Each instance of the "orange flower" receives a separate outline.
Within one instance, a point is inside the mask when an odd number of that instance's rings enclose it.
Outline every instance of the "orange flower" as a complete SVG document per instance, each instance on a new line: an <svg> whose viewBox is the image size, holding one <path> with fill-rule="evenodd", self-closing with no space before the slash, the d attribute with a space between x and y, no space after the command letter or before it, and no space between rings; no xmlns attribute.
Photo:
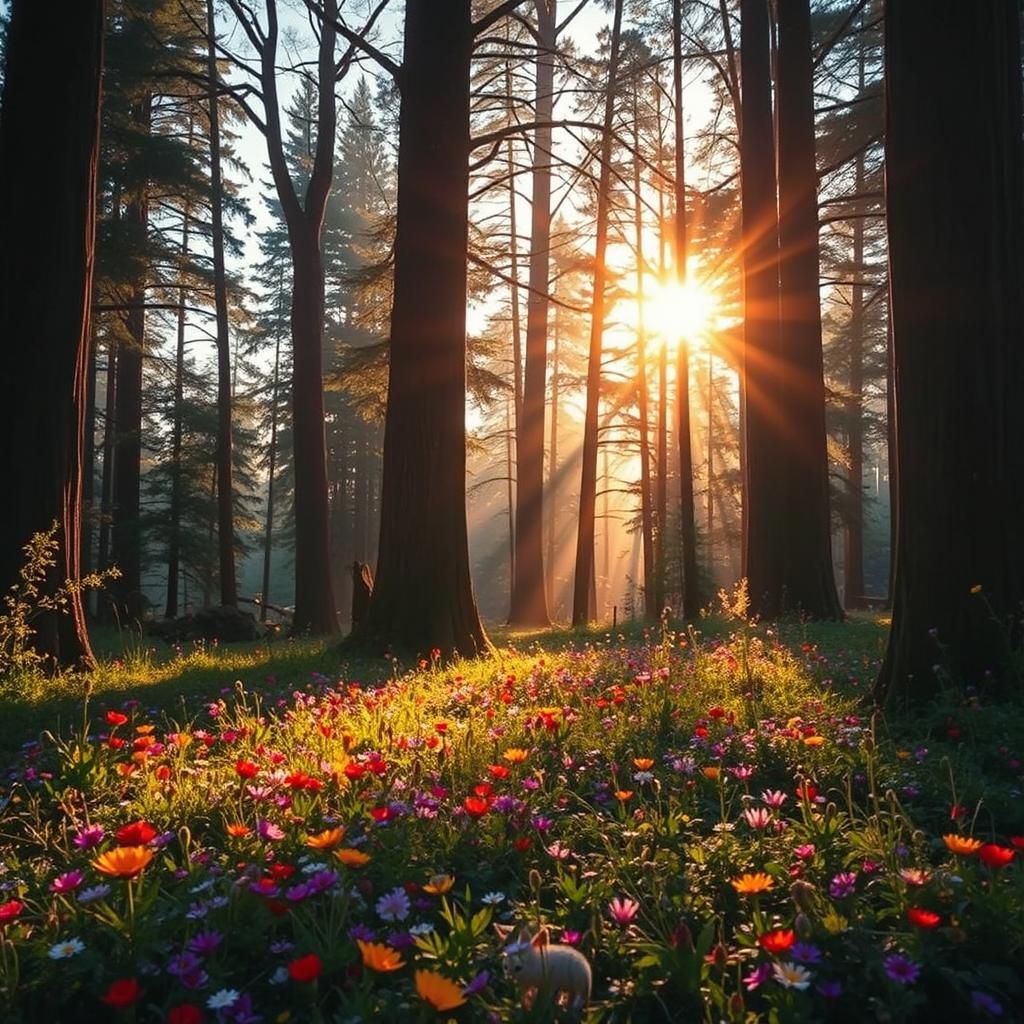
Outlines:
<svg viewBox="0 0 1024 1024"><path fill-rule="evenodd" d="M454 877L447 874L437 874L432 877L428 883L423 886L423 891L436 895L440 895L448 892L452 887L454 883Z"/></svg>
<svg viewBox="0 0 1024 1024"><path fill-rule="evenodd" d="M371 860L371 856L365 852L352 848L343 848L334 851L334 856L344 865L348 867L355 868L363 866Z"/></svg>
<svg viewBox="0 0 1024 1024"><path fill-rule="evenodd" d="M654 759L648 758L634 758L633 761L635 768L641 771L645 771L651 769L655 763Z"/></svg>
<svg viewBox="0 0 1024 1024"><path fill-rule="evenodd" d="M1011 848L999 846L995 844L985 844L980 849L978 854L981 861L990 867L997 868L1001 868L1010 863L1013 859L1016 851Z"/></svg>
<svg viewBox="0 0 1024 1024"><path fill-rule="evenodd" d="M307 836L306 841L306 845L312 849L325 850L333 849L340 844L346 831L344 827L339 826L334 828L325 830L317 834Z"/></svg>
<svg viewBox="0 0 1024 1024"><path fill-rule="evenodd" d="M154 851L141 846L124 846L109 850L99 855L92 863L95 869L105 874L121 878L133 878L140 874L154 857Z"/></svg>
<svg viewBox="0 0 1024 1024"><path fill-rule="evenodd" d="M633 791L623 790L618 790L614 792L615 798L624 803L630 799L633 795Z"/></svg>
<svg viewBox="0 0 1024 1024"><path fill-rule="evenodd" d="M368 942L361 940L356 940L362 955L362 963L368 968L377 972L388 972L398 970L405 965L399 952L384 944Z"/></svg>
<svg viewBox="0 0 1024 1024"><path fill-rule="evenodd" d="M422 999L430 1004L437 1010L443 1012L453 1010L465 1003L465 996L460 986L437 972L418 969L415 973L415 983L417 992Z"/></svg>
<svg viewBox="0 0 1024 1024"><path fill-rule="evenodd" d="M702 774L708 779L714 781L718 779L720 775L720 768L716 766L707 766L702 769Z"/></svg>
<svg viewBox="0 0 1024 1024"><path fill-rule="evenodd" d="M810 747L817 747L822 746L826 742L825 737L818 735L813 735L809 736L805 736L803 740L803 745Z"/></svg>
<svg viewBox="0 0 1024 1024"><path fill-rule="evenodd" d="M503 758L511 764L519 764L525 761L528 756L528 751L521 748L509 748L502 754Z"/></svg>
<svg viewBox="0 0 1024 1024"><path fill-rule="evenodd" d="M943 836L944 841L948 848L952 853L964 856L969 856L975 854L983 845L981 841L970 837L966 837L955 834L947 834Z"/></svg>
<svg viewBox="0 0 1024 1024"><path fill-rule="evenodd" d="M245 838L251 833L251 829L246 825L239 823L232 823L227 826L226 830L229 836L236 838Z"/></svg>
<svg viewBox="0 0 1024 1024"><path fill-rule="evenodd" d="M775 886L772 877L762 872L744 874L730 883L739 894L756 894L770 890Z"/></svg>
<svg viewBox="0 0 1024 1024"><path fill-rule="evenodd" d="M151 724L144 724L136 727L136 733L141 736L148 735L154 732L155 726Z"/></svg>

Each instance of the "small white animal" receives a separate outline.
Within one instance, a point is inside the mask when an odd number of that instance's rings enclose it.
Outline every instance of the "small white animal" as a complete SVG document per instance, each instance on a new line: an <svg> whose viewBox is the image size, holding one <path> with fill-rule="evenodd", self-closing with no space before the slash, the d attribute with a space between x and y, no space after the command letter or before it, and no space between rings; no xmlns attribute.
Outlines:
<svg viewBox="0 0 1024 1024"><path fill-rule="evenodd" d="M586 1008L589 1004L592 982L591 967L586 957L572 946L550 943L548 929L544 926L533 936L525 926L519 933L518 940L506 946L503 951L503 969L506 977L516 982L520 991L522 1006L530 1008L538 993L543 992L558 998L564 993L573 1007ZM494 924L495 929L502 940L506 940L512 932L513 927Z"/></svg>

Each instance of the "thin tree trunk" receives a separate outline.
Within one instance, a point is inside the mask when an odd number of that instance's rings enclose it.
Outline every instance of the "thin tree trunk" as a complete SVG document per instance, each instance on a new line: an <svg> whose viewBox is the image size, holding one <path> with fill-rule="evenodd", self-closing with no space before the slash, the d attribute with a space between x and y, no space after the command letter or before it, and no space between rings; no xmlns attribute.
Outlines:
<svg viewBox="0 0 1024 1024"><path fill-rule="evenodd" d="M605 292L607 272L605 260L609 219L612 133L620 49L623 0L615 0L600 154L593 291L583 442L572 621L574 627L583 627L588 620L588 585L594 571L595 510L597 478L598 420L601 391L601 365L605 308Z"/></svg>
<svg viewBox="0 0 1024 1024"><path fill-rule="evenodd" d="M511 588L515 575L515 557L516 553L515 532L514 472L512 400L506 398L506 421L505 428L507 505L510 597L511 601Z"/></svg>
<svg viewBox="0 0 1024 1024"><path fill-rule="evenodd" d="M218 91L219 86L216 56L216 30L213 0L207 0L207 57L209 128L211 230L216 321L218 373L217 428L218 517L218 551L221 605L237 607L237 592L235 567L232 465L232 375L224 250L223 208Z"/></svg>
<svg viewBox="0 0 1024 1024"><path fill-rule="evenodd" d="M266 622L270 588L273 539L275 483L277 444L279 380L281 336L278 332L275 342L274 371L271 398L271 425L268 464L267 502L264 529L264 549L261 586L262 594L261 621Z"/></svg>
<svg viewBox="0 0 1024 1024"><path fill-rule="evenodd" d="M80 578L82 455L89 349L103 53L103 0L84 0L58 12L33 0L12 0L6 45L6 66L0 133L0 223L6 235L0 249L0 335L5 341L5 379L12 393L0 408L3 440L0 473L6 490L5 527L0 533L0 595L17 582L24 560L23 547L36 534L58 525L57 563L45 584L49 589ZM36 622L38 648L60 665L93 662L80 594L72 593L66 616L47 615ZM46 124L54 129L44 146L39 143L39 131Z"/></svg>
<svg viewBox="0 0 1024 1024"><path fill-rule="evenodd" d="M472 593L465 499L466 449L465 424L470 60L472 45L470 0L451 0L440 6L429 0L408 0L406 7L402 99L399 123L398 189L394 292L391 322L389 391L385 430L378 572L367 614L353 635L353 643L379 647L389 645L425 654L437 647L444 655L481 653L488 645Z"/></svg>
<svg viewBox="0 0 1024 1024"><path fill-rule="evenodd" d="M113 339L109 339L107 345L107 359L105 376L103 457L100 487L100 514L97 557L97 567L102 571L110 566L110 536L111 532L115 433L117 347ZM105 619L104 608L102 602L98 609L100 619Z"/></svg>
<svg viewBox="0 0 1024 1024"><path fill-rule="evenodd" d="M517 420L517 463L516 548L509 623L520 627L547 626L550 622L544 586L543 523L544 402L547 364L548 294L549 290L551 198L552 128L539 126L534 132L527 329L522 414ZM535 118L539 124L550 125L553 118L557 0L536 0L537 22L537 50L535 90Z"/></svg>
<svg viewBox="0 0 1024 1024"><path fill-rule="evenodd" d="M97 342L94 322L90 328L84 416L82 467L82 521L80 537L80 570L84 576L94 571L93 550L93 531L96 520L95 483L96 382L97 368ZM90 603L87 594L83 599L85 611L90 612Z"/></svg>
<svg viewBox="0 0 1024 1024"><path fill-rule="evenodd" d="M659 351L658 374L658 411L656 453L655 535L655 575L654 598L656 612L659 617L663 615L666 605L666 557L665 544L667 536L668 496L668 339L663 337ZM666 271L666 245L664 199L664 191L659 182L658 197L659 283L664 283ZM662 170L664 149L664 132L661 105L660 72L656 69L656 94L658 133L658 169Z"/></svg>
<svg viewBox="0 0 1024 1024"><path fill-rule="evenodd" d="M1020 696L1020 610L1024 595L1024 406L1019 397L1024 371L1024 154L1021 147L1020 28L1018 5L1009 1L966 5L952 0L932 0L924 17L920 4L889 0L885 19L886 195L894 352L899 476L896 569L892 629L875 697L924 702L938 696L945 682Z"/></svg>
<svg viewBox="0 0 1024 1024"><path fill-rule="evenodd" d="M780 604L818 619L840 619L843 615L836 590L832 559L825 403L819 289L819 252L811 37L809 0L778 0L778 67L777 90L778 148L781 394L786 434L781 454L783 512L775 542L782 558Z"/></svg>
<svg viewBox="0 0 1024 1024"><path fill-rule="evenodd" d="M707 504L706 528L707 560L709 581L713 583L715 575L714 542L714 356L709 344L708 350L707 407Z"/></svg>
<svg viewBox="0 0 1024 1024"><path fill-rule="evenodd" d="M554 314L551 379L550 430L550 440L548 470L548 483L546 500L547 530L548 537L547 548L548 607L554 612L557 605L556 583L557 517L556 513L558 493L558 415L560 395L560 364L559 309L555 307Z"/></svg>
<svg viewBox="0 0 1024 1024"><path fill-rule="evenodd" d="M680 501L682 557L682 616L691 618L699 612L700 594L697 565L689 385L689 346L687 337L678 339L676 372L677 390L677 441L680 472ZM683 116L681 0L672 0L673 71L675 150L675 243L674 264L677 283L681 288L686 282L688 249L687 238L685 171L685 140Z"/></svg>

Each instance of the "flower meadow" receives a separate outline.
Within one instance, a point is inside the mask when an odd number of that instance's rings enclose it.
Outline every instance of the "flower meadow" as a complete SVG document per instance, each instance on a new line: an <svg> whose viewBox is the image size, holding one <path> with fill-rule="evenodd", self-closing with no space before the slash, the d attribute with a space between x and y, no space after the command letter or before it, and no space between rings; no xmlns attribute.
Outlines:
<svg viewBox="0 0 1024 1024"><path fill-rule="evenodd" d="M479 661L443 665L438 657L376 685L316 675L296 687L268 678L237 683L173 717L132 698L115 707L87 706L78 729L29 743L3 780L0 838L0 1019L5 1021L280 1022L587 1020L617 1022L1024 1020L1024 809L1020 802L1021 761L1000 731L1004 717L969 693L897 729L858 704L858 677L871 669L801 644L787 646L763 626L713 641L667 632L626 643L616 639L550 652L502 649ZM594 967L591 1005L581 1009L542 989L528 1008L504 973L497 925L547 929L553 941L578 948Z"/></svg>

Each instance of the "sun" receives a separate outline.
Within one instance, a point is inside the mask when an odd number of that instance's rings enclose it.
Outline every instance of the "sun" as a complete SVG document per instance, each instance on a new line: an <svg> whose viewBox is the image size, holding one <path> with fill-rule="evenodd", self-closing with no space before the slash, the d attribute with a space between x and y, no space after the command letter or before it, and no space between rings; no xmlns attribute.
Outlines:
<svg viewBox="0 0 1024 1024"><path fill-rule="evenodd" d="M645 304L645 316L651 329L672 343L681 338L691 342L700 340L711 330L717 318L718 298L716 293L691 276L683 285L673 282L658 285L647 298Z"/></svg>

